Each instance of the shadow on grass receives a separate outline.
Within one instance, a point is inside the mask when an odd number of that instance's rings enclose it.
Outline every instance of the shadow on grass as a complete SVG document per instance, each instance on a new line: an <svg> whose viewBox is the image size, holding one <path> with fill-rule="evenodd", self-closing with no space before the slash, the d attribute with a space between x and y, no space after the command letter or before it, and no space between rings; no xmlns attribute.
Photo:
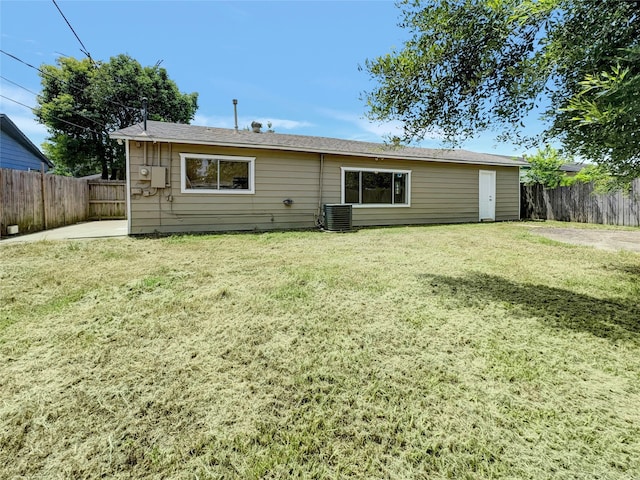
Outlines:
<svg viewBox="0 0 640 480"><path fill-rule="evenodd" d="M610 267L623 274L633 277L633 281L640 282L640 266L628 265L615 265Z"/></svg>
<svg viewBox="0 0 640 480"><path fill-rule="evenodd" d="M537 317L543 322L551 327L568 329L590 333L596 336L614 341L627 340L640 344L640 299L602 299L576 293L570 290L540 285L515 283L501 277L478 273L473 273L462 277L442 276L425 274L419 276L421 280L428 284L434 294L444 295L466 306L481 306L489 302L503 302L505 307L513 310L514 314L523 313L529 316Z"/></svg>

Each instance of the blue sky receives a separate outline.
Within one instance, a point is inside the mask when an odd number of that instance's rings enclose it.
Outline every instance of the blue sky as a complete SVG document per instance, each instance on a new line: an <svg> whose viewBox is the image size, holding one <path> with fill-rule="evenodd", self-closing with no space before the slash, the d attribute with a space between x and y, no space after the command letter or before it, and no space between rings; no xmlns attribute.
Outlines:
<svg viewBox="0 0 640 480"><path fill-rule="evenodd" d="M367 73L358 69L366 60L387 53L394 47L401 47L408 33L398 26L399 11L392 1L88 1L56 1L93 59L104 60L124 52L146 66L160 62L182 92L199 92L199 108L192 124L233 128L233 99L238 98L239 128L248 127L253 120L272 123L276 132L382 142L385 135L397 131L397 125L373 123L365 119L366 107L361 94L373 86ZM52 64L62 55L83 58L81 46L52 1L2 0L0 6L1 48L32 65ZM0 63L2 95L30 106L35 106L35 96L16 85L39 93L40 81L37 71L1 54ZM47 137L44 127L36 123L28 109L0 97L0 111L7 114L38 147ZM469 150L519 156L525 153L520 147L497 143L490 132L462 145ZM442 146L437 138L421 142L424 147L436 148Z"/></svg>

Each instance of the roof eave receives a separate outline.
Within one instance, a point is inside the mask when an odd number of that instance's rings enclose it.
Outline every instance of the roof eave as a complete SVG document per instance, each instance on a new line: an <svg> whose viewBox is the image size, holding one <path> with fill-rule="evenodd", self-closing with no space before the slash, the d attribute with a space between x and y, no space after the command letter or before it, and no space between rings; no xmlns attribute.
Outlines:
<svg viewBox="0 0 640 480"><path fill-rule="evenodd" d="M54 164L40 151L38 147L34 145L32 141L20 130L6 114L1 114L0 113L3 125L2 129L6 131L8 135L13 136L21 145L35 156L39 158L42 162L46 163L49 168L53 168Z"/></svg>
<svg viewBox="0 0 640 480"><path fill-rule="evenodd" d="M216 146L234 148L250 148L270 150L279 150L310 153L338 155L357 157L376 158L411 161L427 161L434 162L478 165L518 167L526 164L517 162L511 163L507 163L484 161L478 161L437 157L411 157L383 152L376 154L364 152L348 152L328 149L306 148L279 145L235 143L229 142L213 141L185 140L176 138L164 137L158 137L146 135L137 135L117 134L118 133L109 135L115 139L138 141L190 144L212 146Z"/></svg>

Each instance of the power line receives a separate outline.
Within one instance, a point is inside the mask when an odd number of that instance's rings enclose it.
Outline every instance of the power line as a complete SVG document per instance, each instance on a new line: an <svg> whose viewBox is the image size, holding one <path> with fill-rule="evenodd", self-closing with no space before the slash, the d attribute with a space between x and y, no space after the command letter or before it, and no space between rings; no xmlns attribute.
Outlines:
<svg viewBox="0 0 640 480"><path fill-rule="evenodd" d="M61 79L55 76L46 72L39 68L34 66L23 60L1 49L0 48L0 52L21 63L39 72L43 75L54 79L70 87L79 92L84 92L83 89L75 86L69 82ZM113 100L106 100L107 102L122 108L124 109L137 111L141 110L139 108L128 106Z"/></svg>
<svg viewBox="0 0 640 480"><path fill-rule="evenodd" d="M50 77L82 93L83 89L76 87L69 82L63 80L38 68L19 58L1 49L0 48L0 53L4 54L17 61L41 73L42 75ZM139 108L128 106L112 100L107 100L107 102L127 110L139 111ZM86 127L83 127L68 121L62 119L58 117L53 116L50 118L54 118L62 122L100 134L100 133ZM33 111L36 110L32 107L30 107L5 96L1 95L0 96L1 97L25 107ZM78 113L76 114L95 123L100 127L107 130L107 127L90 118ZM36 95L39 95L3 77L2 78ZM141 124L137 123L140 129L143 130Z"/></svg>
<svg viewBox="0 0 640 480"><path fill-rule="evenodd" d="M55 116L50 117L62 122L84 130L101 135L102 135L102 132L99 132L88 127L82 126L68 121ZM36 109L13 99L0 94L0 97L27 108L33 112L35 112Z"/></svg>
<svg viewBox="0 0 640 480"><path fill-rule="evenodd" d="M28 63L9 53L1 49L0 48L0 52L21 63L44 74L46 73L44 72L38 68Z"/></svg>
<svg viewBox="0 0 640 480"><path fill-rule="evenodd" d="M40 95L39 94L1 75L0 76L1 79L18 87L36 96ZM75 116L76 115L85 119L89 121L106 130L106 126L94 119L80 113L75 112Z"/></svg>
<svg viewBox="0 0 640 480"><path fill-rule="evenodd" d="M83 43L62 11L56 2L56 0L52 0L52 1L67 24L82 47L81 51L89 58L94 65L95 63L90 54Z"/></svg>
<svg viewBox="0 0 640 480"><path fill-rule="evenodd" d="M3 80L16 86L36 96L39 95L39 94L23 86L18 84L19 83L14 82L7 78L1 75L0 74L0 78Z"/></svg>

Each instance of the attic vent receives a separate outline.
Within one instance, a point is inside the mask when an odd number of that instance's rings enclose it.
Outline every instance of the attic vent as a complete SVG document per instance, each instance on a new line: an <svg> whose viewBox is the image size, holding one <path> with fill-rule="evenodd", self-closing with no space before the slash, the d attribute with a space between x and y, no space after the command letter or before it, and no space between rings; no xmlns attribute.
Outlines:
<svg viewBox="0 0 640 480"><path fill-rule="evenodd" d="M325 228L330 231L347 231L352 229L352 205L348 204L324 204Z"/></svg>

